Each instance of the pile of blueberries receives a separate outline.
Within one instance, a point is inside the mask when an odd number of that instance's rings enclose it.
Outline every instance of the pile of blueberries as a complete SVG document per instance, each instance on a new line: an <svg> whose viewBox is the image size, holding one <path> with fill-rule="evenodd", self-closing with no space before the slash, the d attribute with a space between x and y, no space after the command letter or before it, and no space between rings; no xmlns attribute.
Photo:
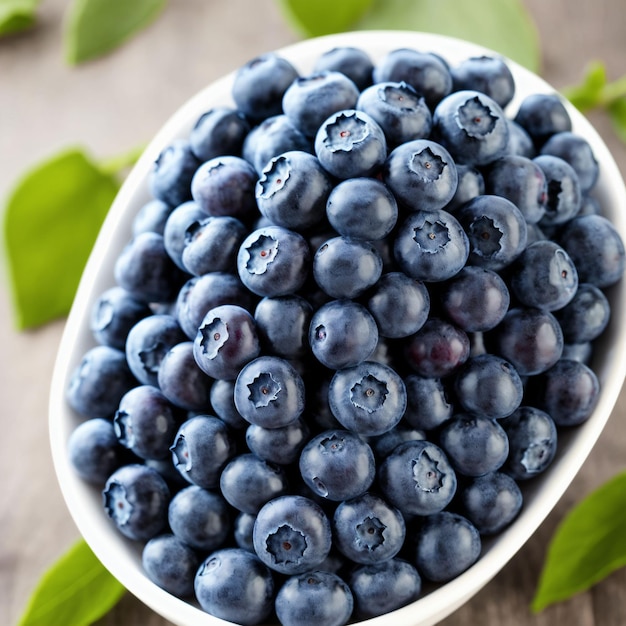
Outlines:
<svg viewBox="0 0 626 626"><path fill-rule="evenodd" d="M340 46L319 57L311 74L303 77L285 58L271 53L250 61L235 74L231 107L216 107L201 115L186 138L173 141L159 155L150 177L151 200L134 217L132 237L113 268L116 284L96 299L90 325L96 345L85 354L67 388L68 403L83 418L67 445L78 475L102 487L104 511L124 536L141 543L146 576L168 592L197 603L209 614L243 625L275 620L285 625L338 625L387 613L419 598L423 587L452 580L479 559L482 541L510 525L524 504L521 485L545 471L555 456L558 433L586 421L597 403L599 382L591 367L594 342L608 326L611 308L605 290L620 280L625 264L624 244L593 194L599 166L587 140L574 133L567 109L556 93L527 95L513 114L504 114L516 91L507 63L495 56L472 57L452 66L435 53L397 48L375 63L363 49Z"/></svg>

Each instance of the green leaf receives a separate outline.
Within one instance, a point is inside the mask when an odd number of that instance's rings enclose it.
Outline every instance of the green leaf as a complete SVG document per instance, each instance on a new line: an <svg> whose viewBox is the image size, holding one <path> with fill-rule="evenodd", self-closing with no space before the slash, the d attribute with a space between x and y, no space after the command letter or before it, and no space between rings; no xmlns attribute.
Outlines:
<svg viewBox="0 0 626 626"><path fill-rule="evenodd" d="M473 0L469 3L465 0L376 0L371 8L354 26L360 29L399 29L431 32L465 39L492 49L512 59L534 71L538 70L540 62L539 37L533 22L520 0Z"/></svg>
<svg viewBox="0 0 626 626"><path fill-rule="evenodd" d="M36 17L36 11L40 0L0 0L0 36L18 32L28 29L35 23Z"/></svg>
<svg viewBox="0 0 626 626"><path fill-rule="evenodd" d="M16 325L20 329L36 326L67 313L72 303L81 274L103 220L120 186L114 174L103 171L78 149L72 149L61 153L38 165L17 184L7 202L4 215L4 237L9 279L13 295Z"/></svg>
<svg viewBox="0 0 626 626"><path fill-rule="evenodd" d="M154 20L164 8L167 0L74 0L70 6L66 24L65 37L66 58L70 64L77 64L108 53L123 43Z"/></svg>
<svg viewBox="0 0 626 626"><path fill-rule="evenodd" d="M626 144L626 97L618 98L610 104L608 110L611 121L614 129L619 138Z"/></svg>
<svg viewBox="0 0 626 626"><path fill-rule="evenodd" d="M537 612L549 605L566 599L591 587L612 572L626 564L626 534L623 530L626 526L626 471L615 477L593 492L572 509L558 527L549 547L546 560L532 605L532 609Z"/></svg>
<svg viewBox="0 0 626 626"><path fill-rule="evenodd" d="M18 626L49 626L53 625L74 626L88 626L106 614L120 600L126 589L109 573L95 556L84 540L80 539L44 574L36 587L22 616Z"/></svg>
<svg viewBox="0 0 626 626"><path fill-rule="evenodd" d="M607 77L605 65L600 62L593 62L587 69L584 79L580 85L568 87L563 89L563 93L580 111L585 112L601 104L603 97L603 93L607 84Z"/></svg>
<svg viewBox="0 0 626 626"><path fill-rule="evenodd" d="M287 18L295 28L306 36L318 36L345 31L351 27L373 4L375 0L280 0L279 4L282 8Z"/></svg>

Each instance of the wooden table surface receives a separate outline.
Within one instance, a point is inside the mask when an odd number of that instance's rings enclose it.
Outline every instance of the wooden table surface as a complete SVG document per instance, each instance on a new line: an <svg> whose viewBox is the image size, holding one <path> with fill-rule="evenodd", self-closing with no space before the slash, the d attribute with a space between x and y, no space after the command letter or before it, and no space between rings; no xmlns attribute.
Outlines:
<svg viewBox="0 0 626 626"><path fill-rule="evenodd" d="M146 142L180 104L206 84L260 52L291 43L298 38L279 14L274 0L231 0L224 2L185 0L170 3L163 16L139 37L109 57L73 69L63 63L61 32L65 0L42 0L38 27L29 33L0 41L0 197L4 198L10 187L28 166L70 145L83 145L98 158L112 157ZM18 333L13 329L4 268L0 273L0 424L0 625L15 624L38 577L78 536L55 481L48 444L47 419L48 391L55 354L64 323L62 319L32 331ZM535 616L528 610L548 542L557 524L571 505L624 467L626 455L626 395L622 394L609 424L581 472L540 529L502 572L467 604L442 623L446 626L555 626L624 626L626 622L626 570L617 572L591 590ZM580 81L586 63L597 58L605 62L612 79L626 72L626 20L623 0L524 0L538 26L543 48L543 76L558 88ZM98 622L102 626L165 626L169 624L128 594L111 613ZM591 116L626 176L626 147L617 140L603 115Z"/></svg>

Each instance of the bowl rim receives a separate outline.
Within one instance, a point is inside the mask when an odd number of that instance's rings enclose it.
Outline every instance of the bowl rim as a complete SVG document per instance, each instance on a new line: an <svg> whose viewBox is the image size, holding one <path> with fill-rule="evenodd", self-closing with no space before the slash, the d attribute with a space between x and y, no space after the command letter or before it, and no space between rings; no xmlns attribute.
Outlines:
<svg viewBox="0 0 626 626"><path fill-rule="evenodd" d="M199 116L218 102L231 103L230 89L236 69L208 85L184 103L166 122L148 145L123 183L105 219L85 268L63 331L51 380L49 407L49 437L56 476L68 509L78 529L99 560L129 591L158 614L181 626L223 626L229 623L206 613L196 605L180 600L152 583L141 569L141 546L122 537L105 516L93 487L78 478L69 461L65 445L71 429L82 420L68 408L65 398L65 389L71 372L86 349L94 344L87 327L92 301L106 288L113 285L111 262L130 238L131 220L136 208L149 199L147 180L152 165L162 148L176 138L185 136ZM430 626L450 615L488 583L524 545L552 510L578 472L600 435L618 399L626 373L626 351L619 348L626 343L626 324L621 327L612 322L599 347L604 354L597 373L602 388L597 406L589 420L559 437L558 455L546 473L525 487L529 496L518 518L493 541L483 541L484 550L476 564L450 582L427 593L411 604L390 613L361 622L370 626ZM403 47L438 53L452 63L471 56L504 56L483 46L448 36L414 31L377 30L349 32L313 38L279 48L275 52L291 61L299 71L308 71L317 55L336 46L349 45L362 48L375 59L390 50ZM576 132L583 134L590 144L601 167L597 186L612 223L626 241L626 214L617 209L626 205L626 188L618 167L605 143L587 119L568 102L563 100ZM533 92L556 93L555 89L543 79L510 59L505 59L518 85L531 84ZM613 321L626 312L626 287L623 281L609 289ZM516 96L506 110L515 110L521 98L517 89Z"/></svg>

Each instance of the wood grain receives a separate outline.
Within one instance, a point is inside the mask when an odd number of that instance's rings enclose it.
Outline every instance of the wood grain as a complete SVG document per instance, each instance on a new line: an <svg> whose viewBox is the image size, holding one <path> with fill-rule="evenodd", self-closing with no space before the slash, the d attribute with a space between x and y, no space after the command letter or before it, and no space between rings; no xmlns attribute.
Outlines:
<svg viewBox="0 0 626 626"><path fill-rule="evenodd" d="M280 16L274 0L230 0L226 3L191 0L170 3L162 18L118 52L80 68L69 68L62 61L61 23L66 0L46 0L41 4L39 25L33 32L0 41L0 195L4 198L11 185L29 165L63 147L82 143L98 156L113 156L147 141L181 103L207 83L244 62L254 54L292 42L297 38ZM51 373L64 320L22 334L13 330L4 267L0 277L0 356L2 364L0 386L0 624L15 625L39 576L78 536L55 481L48 445L47 404ZM623 626L626 622L626 570L617 572L591 590L534 616L529 609L549 538L567 510L584 495L623 468L626 455L626 395L622 394L611 420L584 468L540 529L503 571L468 603L443 622L443 626L552 626L564 624L580 626ZM613 79L622 73L626 56L626 27L622 0L524 0L536 21L543 49L543 76L558 88L580 81L587 62L596 58L605 61ZM128 594L112 612L97 623L101 626L167 626L167 622ZM612 150L622 172L626 174L626 147L616 139L605 116L592 114L592 120Z"/></svg>

